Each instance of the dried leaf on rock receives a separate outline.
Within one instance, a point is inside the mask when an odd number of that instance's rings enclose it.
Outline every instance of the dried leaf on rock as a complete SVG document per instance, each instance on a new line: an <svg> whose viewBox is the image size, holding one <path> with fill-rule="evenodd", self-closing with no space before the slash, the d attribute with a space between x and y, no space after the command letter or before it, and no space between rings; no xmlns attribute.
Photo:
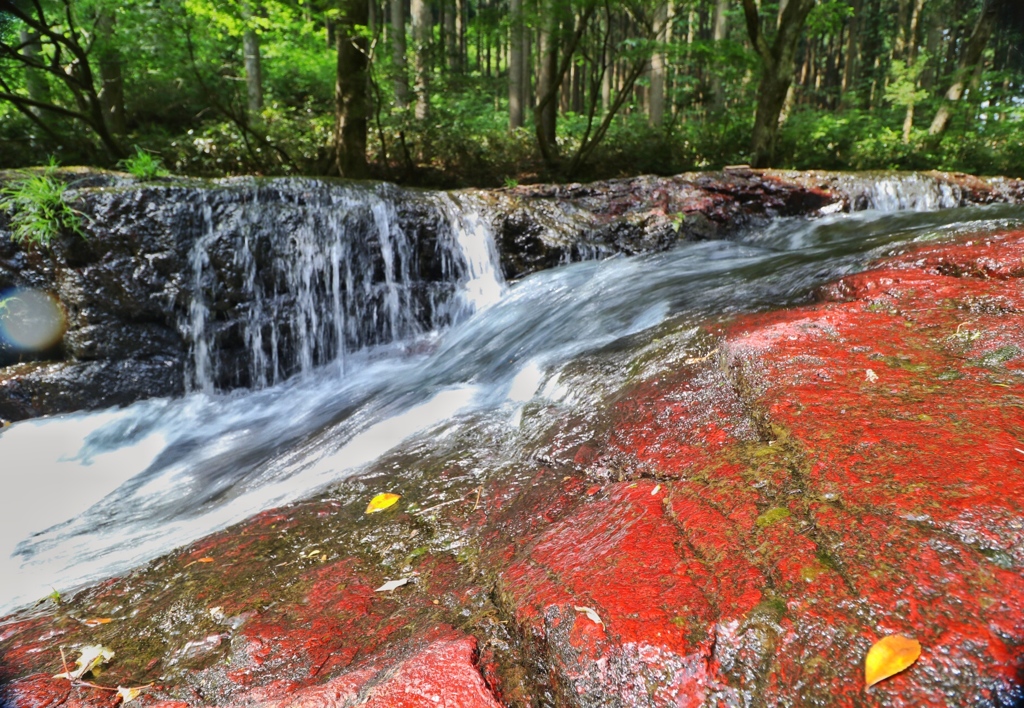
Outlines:
<svg viewBox="0 0 1024 708"><path fill-rule="evenodd" d="M125 704L137 698L142 694L144 687L126 687L118 686L117 693L123 704Z"/></svg>
<svg viewBox="0 0 1024 708"><path fill-rule="evenodd" d="M378 512L386 509L394 505L400 499L400 495L388 493L382 493L375 496L369 503L366 509L366 514Z"/></svg>
<svg viewBox="0 0 1024 708"><path fill-rule="evenodd" d="M71 680L78 680L96 668L110 661L115 656L113 651L101 645L90 645L82 648L80 656L76 661L76 668L73 670L54 675L55 678L67 678Z"/></svg>
<svg viewBox="0 0 1024 708"><path fill-rule="evenodd" d="M574 609L578 612L584 613L590 620L604 628L605 626L603 621L593 608L585 606L574 606Z"/></svg>
<svg viewBox="0 0 1024 708"><path fill-rule="evenodd" d="M918 659L921 653L921 646L918 641L901 635L891 635L885 637L874 644L868 652L865 661L865 683L869 687L908 668Z"/></svg>
<svg viewBox="0 0 1024 708"><path fill-rule="evenodd" d="M410 581L409 577L398 579L385 582L382 586L376 589L375 592L383 592L392 591L406 584Z"/></svg>

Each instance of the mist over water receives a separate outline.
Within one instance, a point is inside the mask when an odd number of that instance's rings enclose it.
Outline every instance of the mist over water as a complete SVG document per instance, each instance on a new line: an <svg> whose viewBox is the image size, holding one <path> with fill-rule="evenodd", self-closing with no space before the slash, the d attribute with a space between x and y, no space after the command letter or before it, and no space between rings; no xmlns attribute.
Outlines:
<svg viewBox="0 0 1024 708"><path fill-rule="evenodd" d="M364 347L277 383L272 361L258 361L252 377L266 387L221 393L201 385L184 398L147 400L125 408L24 421L0 433L0 464L5 480L5 509L0 524L0 614L42 598L54 588L63 591L121 572L262 510L304 498L355 473L407 440L485 416L517 433L523 403L559 395L570 405L587 405L586 396L567 396L558 384L560 373L581 357L637 336L670 320L681 330L706 318L805 302L815 286L863 268L870 260L902 248L906 243L1017 228L1024 224L1024 208L1003 206L935 211L866 212L777 221L727 240L682 244L667 253L576 263L536 274L505 287L496 275L496 256L483 227L461 211L463 247L476 254L461 271L459 313L441 330L412 332L389 343ZM338 262L327 261L322 268L329 286ZM197 270L204 277L206 262L196 256ZM266 313L253 309L254 321ZM320 293L330 302L330 287Z"/></svg>

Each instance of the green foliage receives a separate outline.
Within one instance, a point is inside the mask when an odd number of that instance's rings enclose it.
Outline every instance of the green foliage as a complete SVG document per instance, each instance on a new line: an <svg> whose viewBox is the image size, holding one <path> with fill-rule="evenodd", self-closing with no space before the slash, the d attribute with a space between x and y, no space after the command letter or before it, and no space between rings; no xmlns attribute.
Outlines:
<svg viewBox="0 0 1024 708"><path fill-rule="evenodd" d="M855 14L853 7L843 0L825 0L815 6L808 16L806 23L807 30L810 35L819 35L838 34L842 29L844 22Z"/></svg>
<svg viewBox="0 0 1024 708"><path fill-rule="evenodd" d="M64 196L67 186L54 176L58 166L53 162L39 174L30 174L0 190L0 209L9 212L13 240L24 245L48 247L53 238L63 230L69 230L83 236L79 214L66 203Z"/></svg>
<svg viewBox="0 0 1024 708"><path fill-rule="evenodd" d="M166 176L170 174L164 167L161 160L148 151L136 146L136 155L122 160L118 165L138 179L151 179Z"/></svg>
<svg viewBox="0 0 1024 708"><path fill-rule="evenodd" d="M918 104L928 97L928 91L918 88L919 77L927 66L927 57L923 52L916 62L909 65L901 60L893 60L890 70L890 81L884 92L885 99L894 105L904 107Z"/></svg>
<svg viewBox="0 0 1024 708"><path fill-rule="evenodd" d="M117 140L146 147L119 164L143 180L164 174L156 154L175 174L323 174L331 168L337 61L334 27L340 11L336 4L286 0L184 0L119 3L109 0L39 2L57 34L69 31L69 18L85 33L100 11L116 17L111 37L89 32L93 76L98 78L99 58L113 52L120 58L129 135ZM985 55L985 76L959 104L947 134L937 141L922 131L934 114L981 6L981 0L925 2L919 22L920 44L933 26L943 31L930 57L921 52L910 66L897 58L914 54L900 46L897 0L865 3L854 23L851 0L818 0L808 19L799 51L795 105L776 142L776 164L781 167L835 169L934 168L1015 175L1024 174L1024 124L1019 106L1024 65L1008 47L1020 46L1020 31L1001 22ZM747 162L761 60L751 49L741 6L729 2L726 39L713 40L714 0L678 2L664 39L648 32L659 2L611 2L600 5L580 42L562 93L578 96L559 103L557 147L564 165L585 141L589 98L600 95L599 67L616 66L616 82L630 61L663 52L670 68L664 126L650 127L645 113L652 86L649 76L641 77L601 142L572 178L589 179L646 172L665 174ZM529 110L525 128L508 131L507 47L510 22L506 4L467 0L466 49L459 68L448 67L442 26L435 24L429 49L431 115L419 121L393 100L392 28L379 16L370 44L372 106L369 115L368 156L374 177L439 186L499 186L505 179L523 182L564 178L565 174L540 161ZM91 127L69 115L51 112L36 116L0 100L0 168L38 164L40 154L58 154L64 164L111 164ZM532 62L538 63L537 31L553 17L560 18L556 41L563 48L586 0L522 3ZM247 107L243 38L250 31L259 38L264 109L253 117ZM32 73L10 55L0 60L0 77L15 95L27 96ZM55 105L77 111L75 95L57 73L38 77ZM769 41L777 33L778 0L762 0L759 9ZM0 11L0 44L17 46L22 25ZM918 123L906 145L898 128L912 103ZM67 73L67 65L44 38L41 58ZM416 50L409 36L406 72L412 86ZM594 124L604 117L599 105Z"/></svg>

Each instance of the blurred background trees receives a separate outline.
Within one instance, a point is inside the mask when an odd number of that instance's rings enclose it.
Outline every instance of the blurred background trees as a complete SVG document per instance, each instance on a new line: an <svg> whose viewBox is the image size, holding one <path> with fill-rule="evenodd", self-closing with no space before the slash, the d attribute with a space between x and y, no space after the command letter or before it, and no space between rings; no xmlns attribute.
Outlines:
<svg viewBox="0 0 1024 708"><path fill-rule="evenodd" d="M1024 175L1024 3L1010 0L344 0L0 0L0 168L44 163L50 155L64 163L112 166L142 147L180 174L332 174L447 186L541 179L580 179L646 172L669 173L741 163L807 169L940 169Z"/></svg>

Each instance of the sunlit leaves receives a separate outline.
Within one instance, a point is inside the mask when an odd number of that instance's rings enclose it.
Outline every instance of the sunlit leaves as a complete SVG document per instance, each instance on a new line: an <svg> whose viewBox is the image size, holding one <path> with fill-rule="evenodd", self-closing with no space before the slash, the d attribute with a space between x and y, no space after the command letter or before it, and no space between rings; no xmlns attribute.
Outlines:
<svg viewBox="0 0 1024 708"><path fill-rule="evenodd" d="M875 643L868 652L865 661L865 683L869 687L910 667L919 657L921 653L921 646L918 641L901 635L889 635Z"/></svg>
<svg viewBox="0 0 1024 708"><path fill-rule="evenodd" d="M922 52L915 63L908 64L901 60L893 60L890 70L890 81L884 92L885 99L896 106L904 106L916 104L924 100L929 95L926 90L918 88L919 78L926 67L928 59L926 53Z"/></svg>

